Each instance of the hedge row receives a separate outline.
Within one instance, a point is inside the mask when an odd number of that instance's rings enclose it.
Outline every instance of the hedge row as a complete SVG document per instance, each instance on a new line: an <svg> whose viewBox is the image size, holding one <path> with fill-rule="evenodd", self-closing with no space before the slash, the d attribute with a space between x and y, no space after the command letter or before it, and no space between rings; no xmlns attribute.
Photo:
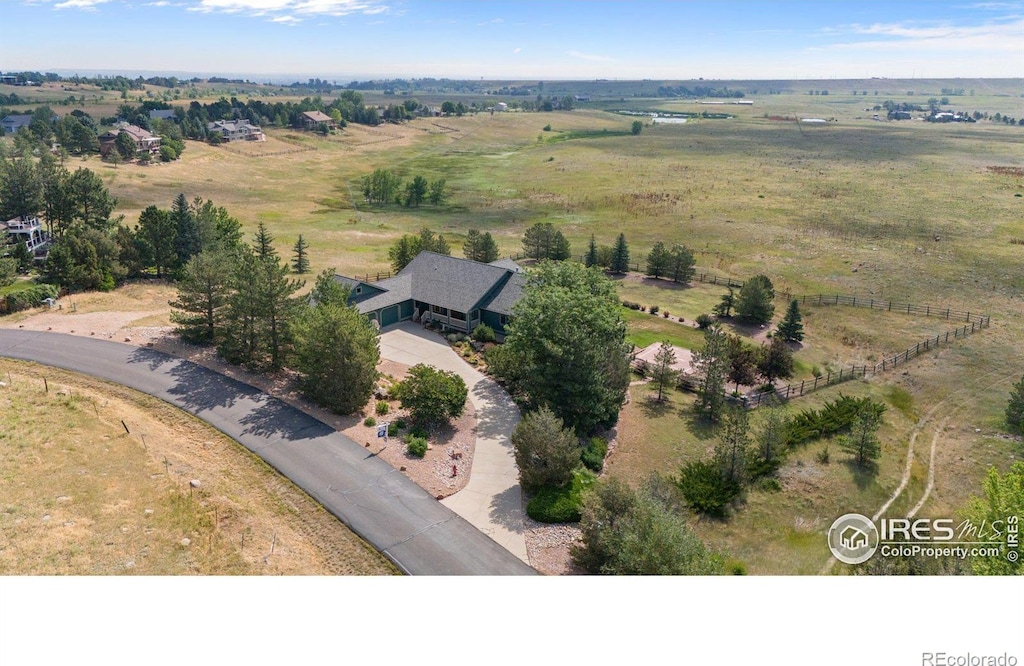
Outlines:
<svg viewBox="0 0 1024 666"><path fill-rule="evenodd" d="M31 287L8 295L2 298L2 307L0 307L0 312L5 312L10 313L35 307L42 305L46 299L51 298L56 299L58 296L58 289L55 285L47 284L39 284Z"/></svg>

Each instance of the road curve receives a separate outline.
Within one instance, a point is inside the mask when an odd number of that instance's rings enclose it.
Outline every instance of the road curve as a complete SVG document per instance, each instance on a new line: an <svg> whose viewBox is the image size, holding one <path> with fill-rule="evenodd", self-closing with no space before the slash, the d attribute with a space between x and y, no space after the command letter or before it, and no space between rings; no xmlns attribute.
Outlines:
<svg viewBox="0 0 1024 666"><path fill-rule="evenodd" d="M531 574L535 571L385 462L320 421L255 388L188 361L155 351L96 339L53 333L0 329L0 356L37 362L112 381L166 401L203 420L255 453L302 489L407 573L419 575L500 575Z"/></svg>

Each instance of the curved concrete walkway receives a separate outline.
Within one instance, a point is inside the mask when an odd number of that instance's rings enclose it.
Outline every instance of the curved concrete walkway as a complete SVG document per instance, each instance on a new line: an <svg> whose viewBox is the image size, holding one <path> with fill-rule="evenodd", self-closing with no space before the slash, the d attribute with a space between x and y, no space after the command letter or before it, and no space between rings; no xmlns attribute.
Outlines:
<svg viewBox="0 0 1024 666"><path fill-rule="evenodd" d="M188 361L151 350L79 336L21 330L0 330L0 356L33 361L109 380L160 398L198 417L243 445L291 480L408 574L473 574L496 575L536 573L530 567L385 462L329 426L255 388Z"/></svg>
<svg viewBox="0 0 1024 666"><path fill-rule="evenodd" d="M512 446L509 437L520 418L519 410L500 386L465 362L437 334L411 322L404 322L385 329L380 336L381 355L385 358L408 365L423 363L456 373L464 379L477 415L476 443L469 483L464 489L445 499L443 503L528 564L523 519L522 498Z"/></svg>

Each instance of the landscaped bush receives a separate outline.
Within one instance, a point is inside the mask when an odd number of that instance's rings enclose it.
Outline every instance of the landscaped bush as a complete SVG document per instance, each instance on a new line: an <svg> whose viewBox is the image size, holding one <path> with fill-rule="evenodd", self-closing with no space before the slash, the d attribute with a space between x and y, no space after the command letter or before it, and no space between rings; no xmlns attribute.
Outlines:
<svg viewBox="0 0 1024 666"><path fill-rule="evenodd" d="M56 286L49 284L39 284L6 296L7 308L9 312L13 312L39 306L48 298L52 298L56 299L58 295L58 290Z"/></svg>
<svg viewBox="0 0 1024 666"><path fill-rule="evenodd" d="M375 427L376 425L376 420L374 417L370 416L371 417L367 417L364 421L364 426L369 427Z"/></svg>
<svg viewBox="0 0 1024 666"><path fill-rule="evenodd" d="M414 426L410 431L410 436L415 437L426 439L428 437L428 433L426 429L422 427L418 426Z"/></svg>
<svg viewBox="0 0 1024 666"><path fill-rule="evenodd" d="M640 311L641 305L638 303L626 300L623 300L621 304L628 309Z"/></svg>
<svg viewBox="0 0 1024 666"><path fill-rule="evenodd" d="M659 313L660 307L656 305L652 305L649 310L650 314L655 315Z"/></svg>
<svg viewBox="0 0 1024 666"><path fill-rule="evenodd" d="M396 424L396 423L392 422L388 424L388 432L387 430L388 437L391 437L397 435L399 429Z"/></svg>
<svg viewBox="0 0 1024 666"><path fill-rule="evenodd" d="M868 397L856 398L842 395L834 401L826 402L820 410L809 409L802 411L795 416L790 424L787 436L787 444L792 447L798 446L822 437L838 433L850 427L861 410L870 410L879 416L886 410L885 405Z"/></svg>
<svg viewBox="0 0 1024 666"><path fill-rule="evenodd" d="M406 449L409 454L420 458L424 457L427 450L427 441L424 437L410 436L406 441Z"/></svg>
<svg viewBox="0 0 1024 666"><path fill-rule="evenodd" d="M605 456L607 455L608 445L607 441L603 438L599 437L592 437L584 448L581 455L581 460L584 466L596 473L602 472Z"/></svg>
<svg viewBox="0 0 1024 666"><path fill-rule="evenodd" d="M699 315L695 320L699 329L704 330L708 329L714 322L713 318L708 314L704 313Z"/></svg>
<svg viewBox="0 0 1024 666"><path fill-rule="evenodd" d="M572 523L579 522L581 515L582 499L583 491L594 483L596 477L590 472L584 469L578 469L573 474L572 482L562 487L542 487L527 504L527 513L529 517L540 522L549 523Z"/></svg>
<svg viewBox="0 0 1024 666"><path fill-rule="evenodd" d="M680 475L676 482L690 508L698 512L718 516L724 515L730 503L740 495L741 485L724 475L715 463L709 460L703 460L689 463L682 468Z"/></svg>
<svg viewBox="0 0 1024 666"><path fill-rule="evenodd" d="M482 342L496 342L496 336L494 331L490 326L481 323L472 331L472 338L477 341Z"/></svg>
<svg viewBox="0 0 1024 666"><path fill-rule="evenodd" d="M403 419L398 419L392 423L394 424L393 425L399 429L403 431L406 427L406 421Z"/></svg>
<svg viewBox="0 0 1024 666"><path fill-rule="evenodd" d="M662 314L665 319L666 317L666 319L670 317L670 312L668 311L664 311Z"/></svg>
<svg viewBox="0 0 1024 666"><path fill-rule="evenodd" d="M456 333L451 333L446 336L448 341L453 344L460 342L460 334Z"/></svg>
<svg viewBox="0 0 1024 666"><path fill-rule="evenodd" d="M386 415L389 411L389 404L385 401L377 401L375 409L377 415Z"/></svg>

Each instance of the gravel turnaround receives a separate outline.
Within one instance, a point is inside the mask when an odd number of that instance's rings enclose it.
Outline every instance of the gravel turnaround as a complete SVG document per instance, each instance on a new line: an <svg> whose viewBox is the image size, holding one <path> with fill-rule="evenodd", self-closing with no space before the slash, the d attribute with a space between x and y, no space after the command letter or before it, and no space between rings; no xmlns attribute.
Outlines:
<svg viewBox="0 0 1024 666"><path fill-rule="evenodd" d="M198 365L153 350L85 337L24 330L0 330L0 355L67 369L118 383L166 401L198 417L248 448L310 495L406 573L428 575L508 575L536 573L533 569L446 507L384 461L324 423L252 387Z"/></svg>

